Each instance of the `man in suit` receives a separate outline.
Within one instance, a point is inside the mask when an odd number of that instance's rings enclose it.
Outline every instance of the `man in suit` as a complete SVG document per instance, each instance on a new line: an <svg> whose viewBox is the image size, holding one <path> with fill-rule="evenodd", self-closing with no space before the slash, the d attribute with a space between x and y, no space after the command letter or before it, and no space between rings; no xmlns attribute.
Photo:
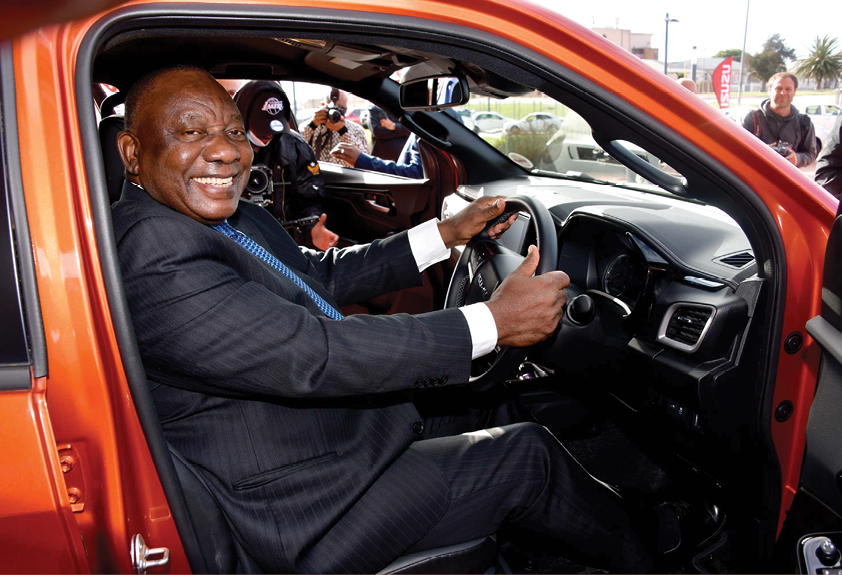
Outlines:
<svg viewBox="0 0 842 575"><path fill-rule="evenodd" d="M374 572L404 553L468 541L494 532L504 523L553 535L592 564L632 573L651 568L650 554L635 535L653 524L634 523L614 492L590 477L544 427L523 424L422 441L423 423L407 394L416 388L460 384L468 381L471 360L498 345L527 346L552 334L561 317L568 277L559 271L532 278L539 256L535 248L484 304L417 315L340 317L335 307L421 282L419 270L468 240L504 210L496 198L482 198L446 222L431 222L368 245L322 252L299 248L265 209L240 200L253 156L237 106L207 71L176 67L142 78L126 97L126 129L117 140L128 180L112 217L132 318L151 391L167 440L198 468L229 520L243 571L288 572ZM491 236L500 236L512 220L491 228Z"/></svg>

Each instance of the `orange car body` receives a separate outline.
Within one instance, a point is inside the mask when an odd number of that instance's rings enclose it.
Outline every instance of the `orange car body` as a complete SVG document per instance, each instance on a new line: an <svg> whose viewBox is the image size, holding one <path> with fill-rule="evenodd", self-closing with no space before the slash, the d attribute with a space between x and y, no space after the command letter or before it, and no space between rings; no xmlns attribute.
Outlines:
<svg viewBox="0 0 842 575"><path fill-rule="evenodd" d="M103 13L68 24L47 25L11 41L16 116L3 121L16 120L20 164L8 163L10 175L22 181L49 367L48 376L32 378L32 389L0 392L0 440L8 452L0 479L0 547L4 552L3 572L131 572L129 549L132 534L141 533L151 547L167 546L172 552L167 572L187 572L189 568L128 389L107 301L93 226L84 162L89 151L82 148L76 109L91 102L76 102L74 88L77 56L83 39ZM531 48L652 115L747 182L770 211L780 230L788 263L783 334L803 329L806 321L819 313L825 245L838 202L718 111L699 105L693 93L672 90L671 80L645 67L635 56L557 14L522 1L473 0L392 2L385 0L359 0L352 5L355 11L386 13L445 22L490 33ZM780 353L773 404L789 398L795 405L795 414L783 423L774 422L772 432L783 475L781 522L797 487L804 444L804 431L815 387L820 351L807 335L804 347L796 354ZM347 3L330 0L318 3L321 8L344 10ZM239 0L240 5L259 3Z"/></svg>

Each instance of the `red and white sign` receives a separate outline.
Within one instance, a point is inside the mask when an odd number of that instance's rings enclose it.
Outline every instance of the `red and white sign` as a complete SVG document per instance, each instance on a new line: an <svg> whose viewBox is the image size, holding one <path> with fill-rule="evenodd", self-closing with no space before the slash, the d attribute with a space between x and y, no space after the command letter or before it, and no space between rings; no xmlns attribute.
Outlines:
<svg viewBox="0 0 842 575"><path fill-rule="evenodd" d="M719 105L720 109L729 108L730 103L731 80L733 65L733 56L729 56L715 68L713 75L713 85Z"/></svg>

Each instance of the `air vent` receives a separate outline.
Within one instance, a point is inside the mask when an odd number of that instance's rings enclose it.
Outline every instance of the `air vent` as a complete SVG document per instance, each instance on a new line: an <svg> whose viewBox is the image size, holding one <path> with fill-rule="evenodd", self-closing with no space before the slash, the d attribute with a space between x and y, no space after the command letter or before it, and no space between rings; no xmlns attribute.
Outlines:
<svg viewBox="0 0 842 575"><path fill-rule="evenodd" d="M666 313L660 329L658 338L661 343L686 352L694 352L699 348L715 313L714 307L698 304L673 304Z"/></svg>
<svg viewBox="0 0 842 575"><path fill-rule="evenodd" d="M755 260L753 253L750 251L744 251L728 255L719 259L719 263L738 269L744 268Z"/></svg>

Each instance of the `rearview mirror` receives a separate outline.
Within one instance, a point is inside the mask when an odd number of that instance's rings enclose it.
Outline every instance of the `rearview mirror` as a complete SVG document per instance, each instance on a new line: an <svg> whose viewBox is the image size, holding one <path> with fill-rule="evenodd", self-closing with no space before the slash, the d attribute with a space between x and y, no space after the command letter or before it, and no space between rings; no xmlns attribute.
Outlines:
<svg viewBox="0 0 842 575"><path fill-rule="evenodd" d="M400 87L400 105L405 110L437 111L441 109L461 106L468 102L469 93L467 80L463 76L451 75L437 75L411 79L403 81Z"/></svg>

